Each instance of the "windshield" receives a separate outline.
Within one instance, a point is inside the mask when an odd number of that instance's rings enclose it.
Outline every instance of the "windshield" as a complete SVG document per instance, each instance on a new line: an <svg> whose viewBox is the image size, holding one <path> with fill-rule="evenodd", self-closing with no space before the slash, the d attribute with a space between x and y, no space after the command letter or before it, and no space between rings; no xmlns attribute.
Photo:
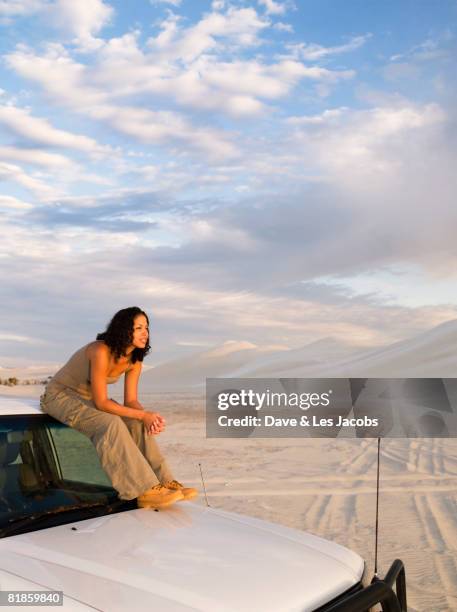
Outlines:
<svg viewBox="0 0 457 612"><path fill-rule="evenodd" d="M108 478L101 466L95 449L87 437L47 416L38 415L0 416L0 530L19 519L47 514L62 513L72 509L73 514L71 520L75 520L74 511L75 507L100 506L112 504L118 500L117 493L112 487Z"/></svg>

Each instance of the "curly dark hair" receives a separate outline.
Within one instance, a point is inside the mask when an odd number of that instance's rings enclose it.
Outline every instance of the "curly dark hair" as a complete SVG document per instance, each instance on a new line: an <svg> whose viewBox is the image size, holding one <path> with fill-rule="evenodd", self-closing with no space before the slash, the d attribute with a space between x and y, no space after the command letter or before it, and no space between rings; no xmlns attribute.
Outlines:
<svg viewBox="0 0 457 612"><path fill-rule="evenodd" d="M133 335L134 319L139 315L144 315L149 325L149 319L146 313L138 307L134 306L123 309L117 312L113 317L107 326L106 331L97 335L96 339L104 341L108 346L114 355L116 360L123 356L127 347L132 343ZM149 338L144 349L135 348L131 354L130 358L132 363L143 360L150 350Z"/></svg>

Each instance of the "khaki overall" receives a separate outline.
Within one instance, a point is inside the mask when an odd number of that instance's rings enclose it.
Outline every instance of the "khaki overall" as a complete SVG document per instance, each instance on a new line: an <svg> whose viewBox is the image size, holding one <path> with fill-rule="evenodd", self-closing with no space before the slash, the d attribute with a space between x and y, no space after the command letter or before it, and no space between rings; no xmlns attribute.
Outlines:
<svg viewBox="0 0 457 612"><path fill-rule="evenodd" d="M45 392L40 399L42 409L51 416L86 435L94 445L103 468L121 498L127 500L136 498L148 489L159 483L164 483L174 479L172 474L158 447L154 436L146 433L143 422L136 419L118 416L97 409L92 399L90 380L90 362L86 355L87 344L76 352L48 383ZM107 383L116 383L119 377L107 379Z"/></svg>

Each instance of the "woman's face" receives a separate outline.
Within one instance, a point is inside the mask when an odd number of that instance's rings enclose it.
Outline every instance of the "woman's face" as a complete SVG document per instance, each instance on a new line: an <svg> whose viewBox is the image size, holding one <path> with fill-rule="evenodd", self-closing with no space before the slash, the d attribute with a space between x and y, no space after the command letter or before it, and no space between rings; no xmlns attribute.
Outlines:
<svg viewBox="0 0 457 612"><path fill-rule="evenodd" d="M144 315L141 314L136 316L134 320L133 333L133 338L132 345L136 348L144 349L148 342L149 335L149 331L148 322Z"/></svg>

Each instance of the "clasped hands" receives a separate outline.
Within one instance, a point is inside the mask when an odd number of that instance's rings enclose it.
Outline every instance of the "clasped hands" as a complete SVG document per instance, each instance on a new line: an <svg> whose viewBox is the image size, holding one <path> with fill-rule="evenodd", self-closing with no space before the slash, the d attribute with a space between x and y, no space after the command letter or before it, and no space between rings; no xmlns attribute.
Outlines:
<svg viewBox="0 0 457 612"><path fill-rule="evenodd" d="M144 425L148 435L156 435L162 432L165 428L165 420L159 413L146 411L143 418Z"/></svg>

